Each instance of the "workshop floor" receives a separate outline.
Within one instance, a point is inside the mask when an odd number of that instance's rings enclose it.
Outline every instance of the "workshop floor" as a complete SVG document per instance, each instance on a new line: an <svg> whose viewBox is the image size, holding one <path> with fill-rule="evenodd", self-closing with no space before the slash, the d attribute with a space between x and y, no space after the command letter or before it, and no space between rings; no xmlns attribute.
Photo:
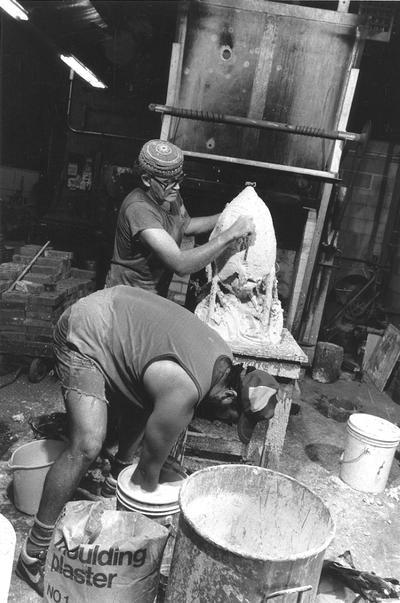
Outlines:
<svg viewBox="0 0 400 603"><path fill-rule="evenodd" d="M357 569L376 572L378 576L400 578L400 516L399 510L400 490L400 461L395 457L385 492L379 495L365 494L352 489L339 479L339 459L345 445L345 423L325 416L317 407L319 401L332 398L354 402L359 410L385 418L394 423L400 423L400 405L395 404L385 393L378 392L372 385L352 380L349 374L344 373L339 381L328 385L320 384L307 377L301 382L300 412L290 418L280 470L307 485L326 502L336 522L337 527L336 536L326 555L331 559L349 550ZM17 533L16 558L32 518L16 511L9 497L11 476L7 468L7 462L13 450L34 438L28 419L45 414L64 410L58 384L52 375L48 375L41 383L31 384L23 372L13 383L2 387L12 379L12 374L0 376L0 489L1 513L11 521ZM41 600L37 595L13 574L8 603L29 603Z"/></svg>

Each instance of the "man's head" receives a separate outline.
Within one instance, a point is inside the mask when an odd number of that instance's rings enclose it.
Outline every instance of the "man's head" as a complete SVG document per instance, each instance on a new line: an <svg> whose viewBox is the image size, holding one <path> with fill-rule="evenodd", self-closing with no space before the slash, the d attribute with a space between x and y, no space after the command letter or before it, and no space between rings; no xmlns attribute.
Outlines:
<svg viewBox="0 0 400 603"><path fill-rule="evenodd" d="M175 145L167 141L155 139L145 143L140 151L138 159L138 166L141 173L141 178L144 185L156 202L161 203L165 201L174 201L178 195L180 186L184 176L183 171L183 164L184 158L182 150Z"/></svg>
<svg viewBox="0 0 400 603"><path fill-rule="evenodd" d="M242 442L247 444L250 440L253 431L257 422L270 419L273 417L277 399L278 382L269 374L252 366L244 368L241 364L234 365L227 363L226 365L220 364L220 374L219 378L207 397L200 405L198 415L231 423L237 423L238 435Z"/></svg>

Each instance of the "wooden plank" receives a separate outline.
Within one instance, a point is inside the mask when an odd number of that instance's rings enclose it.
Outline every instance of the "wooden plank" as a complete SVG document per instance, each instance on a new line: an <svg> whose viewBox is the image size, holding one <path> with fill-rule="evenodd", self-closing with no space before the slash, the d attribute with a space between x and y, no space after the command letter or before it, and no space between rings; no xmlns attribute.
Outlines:
<svg viewBox="0 0 400 603"><path fill-rule="evenodd" d="M235 439L208 434L208 435L188 431L185 446L185 455L189 454L201 456L205 453L210 456L217 457L225 455L234 456L241 460L243 453L243 445L237 435Z"/></svg>
<svg viewBox="0 0 400 603"><path fill-rule="evenodd" d="M400 331L394 325L389 324L384 333L383 337L374 350L366 364L365 371L366 374L379 391L383 391L384 388L400 355Z"/></svg>
<svg viewBox="0 0 400 603"><path fill-rule="evenodd" d="M359 69L351 69L349 75L347 84L341 106L340 115L337 126L337 129L341 131L345 131L347 127L350 112L359 75ZM334 144L330 170L332 171L339 172L342 153L343 151L344 141L338 140Z"/></svg>
<svg viewBox="0 0 400 603"><path fill-rule="evenodd" d="M234 355L245 356L261 362L267 361L288 362L296 363L300 365L308 360L305 355L289 331L285 327L282 331L281 340L277 343L272 343L261 345L255 345L248 342L241 343L240 346L234 342L227 342L230 346Z"/></svg>
<svg viewBox="0 0 400 603"><path fill-rule="evenodd" d="M308 260L303 279L303 288L304 292L308 292L310 285L316 259L328 208L333 185L332 183L325 183L323 186L323 191L312 243L310 248ZM305 305L305 294L303 300L300 297L292 327L292 332L294 336L298 337Z"/></svg>
<svg viewBox="0 0 400 603"><path fill-rule="evenodd" d="M323 9L283 3L272 2L264 0L197 0L201 4L205 4L227 8L232 8L236 10L253 11L271 14L284 17L295 18L326 23L338 24L346 27L350 26L354 26L363 22L359 15L348 13L344 13Z"/></svg>
<svg viewBox="0 0 400 603"><path fill-rule="evenodd" d="M247 118L262 120L264 112L265 103L272 66L272 62L275 49L275 44L274 39L276 31L276 26L275 21L271 18L267 18L260 47L260 52L255 72L248 113ZM251 148L257 147L260 133L257 129L248 128L243 131L242 140L242 147L243 151L246 156L251 156Z"/></svg>
<svg viewBox="0 0 400 603"><path fill-rule="evenodd" d="M267 423L263 421L256 424L250 441L248 445L244 447L243 456L243 460L245 463L257 466L262 466L262 461L266 438L267 437L266 430Z"/></svg>
<svg viewBox="0 0 400 603"><path fill-rule="evenodd" d="M295 277L290 298L285 327L291 332L299 301L304 304L307 292L303 287L303 282L308 258L316 226L317 214L316 210L312 208L305 208L308 212L306 223L304 228L301 246L296 256Z"/></svg>
<svg viewBox="0 0 400 603"><path fill-rule="evenodd" d="M270 421L269 427L266 436L260 466L275 470L279 470L280 458L283 447L289 418L293 392L294 383L293 382L286 385L284 390L280 390L282 398L278 402L275 408L275 412L274 416Z"/></svg>
<svg viewBox="0 0 400 603"><path fill-rule="evenodd" d="M375 333L368 333L364 352L362 368L365 369L370 358L376 347L381 340L382 336Z"/></svg>

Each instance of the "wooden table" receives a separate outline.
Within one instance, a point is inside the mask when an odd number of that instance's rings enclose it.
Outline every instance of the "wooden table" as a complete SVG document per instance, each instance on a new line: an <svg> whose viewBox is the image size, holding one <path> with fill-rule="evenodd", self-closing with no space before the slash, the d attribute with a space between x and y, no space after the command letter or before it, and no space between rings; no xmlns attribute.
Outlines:
<svg viewBox="0 0 400 603"><path fill-rule="evenodd" d="M241 463L246 463L273 469L279 469L279 460L283 446L289 417L294 385L297 379L301 377L303 367L308 361L306 354L300 348L288 330L284 329L281 342L276 345L261 349L252 347L243 347L239 348L231 345L235 361L244 365L252 365L276 377L279 382L283 396L281 401L277 404L274 417L270 420L268 429L265 421L260 422L256 426L249 444L245 445L239 439L237 434L236 425L230 426L217 421L213 422L202 419L194 419L185 435L185 440L181 449L184 448L185 466L192 470L215 464L232 462Z"/></svg>
<svg viewBox="0 0 400 603"><path fill-rule="evenodd" d="M256 465L273 469L279 469L279 460L283 447L290 411L295 383L301 376L303 367L308 363L308 359L291 334L287 329L283 329L281 341L274 345L270 344L262 348L251 346L232 347L235 361L241 363L245 366L252 365L259 369L263 370L276 377L279 382L283 396L276 406L274 416L270 421L267 430L265 422L258 423L246 451L246 461Z"/></svg>

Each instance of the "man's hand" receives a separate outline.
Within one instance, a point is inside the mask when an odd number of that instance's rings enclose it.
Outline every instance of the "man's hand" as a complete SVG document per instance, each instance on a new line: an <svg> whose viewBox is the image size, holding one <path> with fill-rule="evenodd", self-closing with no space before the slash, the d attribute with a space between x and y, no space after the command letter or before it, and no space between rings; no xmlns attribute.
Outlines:
<svg viewBox="0 0 400 603"><path fill-rule="evenodd" d="M151 464L145 467L141 467L137 466L131 478L132 483L146 491L151 492L155 491L159 484L175 482L182 480L182 467L175 461L167 460L159 471L157 466L154 467L155 471L152 470ZM158 471L159 473L159 478L157 479Z"/></svg>
<svg viewBox="0 0 400 603"><path fill-rule="evenodd" d="M252 236L255 231L255 225L252 217L250 216L242 215L227 229L226 234L228 234L230 239L232 242L242 238L248 238L249 245L253 244Z"/></svg>

